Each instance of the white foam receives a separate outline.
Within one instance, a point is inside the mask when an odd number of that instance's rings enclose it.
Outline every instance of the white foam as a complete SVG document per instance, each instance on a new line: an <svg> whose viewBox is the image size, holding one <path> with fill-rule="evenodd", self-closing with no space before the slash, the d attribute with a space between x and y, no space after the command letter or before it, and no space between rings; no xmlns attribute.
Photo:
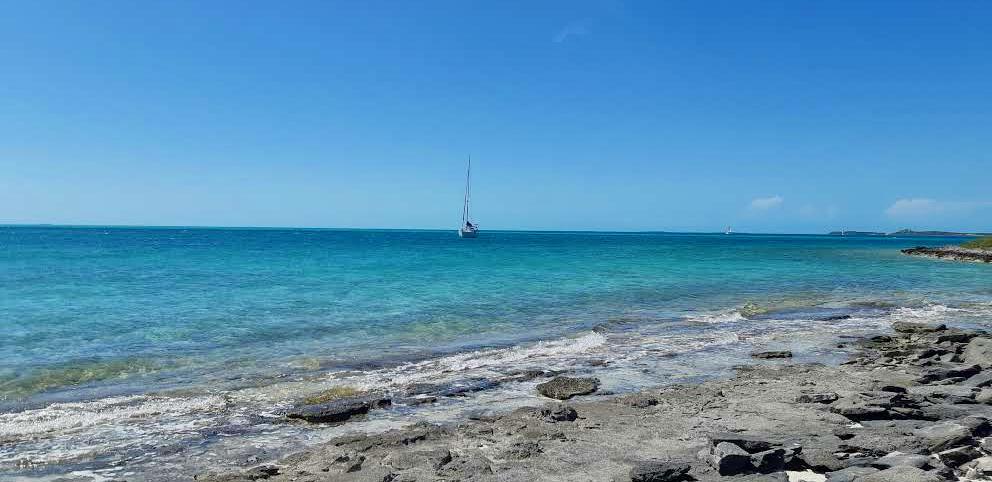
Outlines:
<svg viewBox="0 0 992 482"><path fill-rule="evenodd" d="M738 310L725 310L722 311L695 316L687 317L688 321L711 324L719 324L737 322L747 320Z"/></svg>

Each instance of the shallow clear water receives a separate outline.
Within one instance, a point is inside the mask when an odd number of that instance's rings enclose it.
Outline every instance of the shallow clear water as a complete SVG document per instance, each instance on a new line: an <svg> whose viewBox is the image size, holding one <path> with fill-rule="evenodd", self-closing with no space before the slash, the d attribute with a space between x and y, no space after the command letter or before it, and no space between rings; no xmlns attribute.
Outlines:
<svg viewBox="0 0 992 482"><path fill-rule="evenodd" d="M896 319L937 320L968 326L992 326L992 265L913 258L898 253L907 246L959 243L959 239L741 235L488 232L468 241L441 231L0 227L0 475L42 477L73 472L98 478L134 472L150 479L176 465L247 465L252 444L266 447L271 454L311 444L344 430L365 430L416 419L443 420L462 412L534 402L533 383L511 384L464 399L414 409L397 407L352 425L318 429L283 423L278 412L305 395L336 385L382 390L398 389L407 383L495 376L517 368L567 368L602 377L607 390L617 391L723 375L756 347L793 347L801 360L834 361L845 355L830 343L839 332L877 332Z"/></svg>

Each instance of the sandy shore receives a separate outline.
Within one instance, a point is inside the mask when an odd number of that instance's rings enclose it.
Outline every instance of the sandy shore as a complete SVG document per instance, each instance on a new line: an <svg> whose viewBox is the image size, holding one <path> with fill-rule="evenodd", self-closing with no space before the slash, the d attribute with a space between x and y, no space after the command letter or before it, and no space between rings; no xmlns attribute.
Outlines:
<svg viewBox="0 0 992 482"><path fill-rule="evenodd" d="M932 481L982 478L992 474L992 441L983 439L991 433L992 404L992 345L992 336L933 325L896 323L894 335L844 341L861 349L841 366L792 364L784 352L755 359L755 364L739 367L735 378L692 386L672 386L595 401L581 401L582 396L499 415L483 416L446 426L420 424L390 432L339 437L326 444L244 472L199 474L197 481L428 481L439 480L508 481L710 481ZM549 393L566 397L572 380L559 380ZM589 380L573 385L584 392L589 389Z"/></svg>

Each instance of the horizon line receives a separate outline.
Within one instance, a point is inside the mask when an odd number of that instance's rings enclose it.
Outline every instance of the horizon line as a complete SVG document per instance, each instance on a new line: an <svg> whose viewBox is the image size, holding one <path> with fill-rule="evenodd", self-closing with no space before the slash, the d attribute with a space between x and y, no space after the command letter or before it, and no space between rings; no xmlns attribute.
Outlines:
<svg viewBox="0 0 992 482"><path fill-rule="evenodd" d="M0 223L0 227L83 228L136 229L186 229L221 230L225 229L236 230L316 230L339 231L408 231L457 232L457 228L396 228L374 227L325 227L303 226L260 226L204 225L167 225L113 224L69 224L47 223ZM723 230L707 231L628 230L565 229L557 230L513 229L491 229L483 232L524 233L598 233L611 234L725 234ZM890 232L861 230L835 230L827 232L750 232L744 231L734 232L728 235L799 235L822 236L850 236L830 233L838 232L873 233L864 236L893 236L899 230ZM992 235L992 232L962 231L949 231L938 229L921 229L913 232L927 232L931 231L955 233L960 236L983 236ZM929 235L934 238L940 235Z"/></svg>

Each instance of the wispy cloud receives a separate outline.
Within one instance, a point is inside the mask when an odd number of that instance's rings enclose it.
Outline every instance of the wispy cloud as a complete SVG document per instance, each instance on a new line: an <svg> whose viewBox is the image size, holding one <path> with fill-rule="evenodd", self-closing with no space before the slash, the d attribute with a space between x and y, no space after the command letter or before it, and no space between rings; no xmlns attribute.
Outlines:
<svg viewBox="0 0 992 482"><path fill-rule="evenodd" d="M924 218L938 216L963 215L968 214L980 209L992 208L992 202L986 201L942 201L930 199L899 199L883 212L889 217L906 219L913 218Z"/></svg>
<svg viewBox="0 0 992 482"><path fill-rule="evenodd" d="M752 211L767 211L781 205L784 201L784 197L777 195L769 197L753 199L749 205L748 209Z"/></svg>
<svg viewBox="0 0 992 482"><path fill-rule="evenodd" d="M552 39L553 43L559 43L563 42L572 36L580 36L588 34L588 29L586 25L582 23L575 23L566 26L556 33Z"/></svg>

